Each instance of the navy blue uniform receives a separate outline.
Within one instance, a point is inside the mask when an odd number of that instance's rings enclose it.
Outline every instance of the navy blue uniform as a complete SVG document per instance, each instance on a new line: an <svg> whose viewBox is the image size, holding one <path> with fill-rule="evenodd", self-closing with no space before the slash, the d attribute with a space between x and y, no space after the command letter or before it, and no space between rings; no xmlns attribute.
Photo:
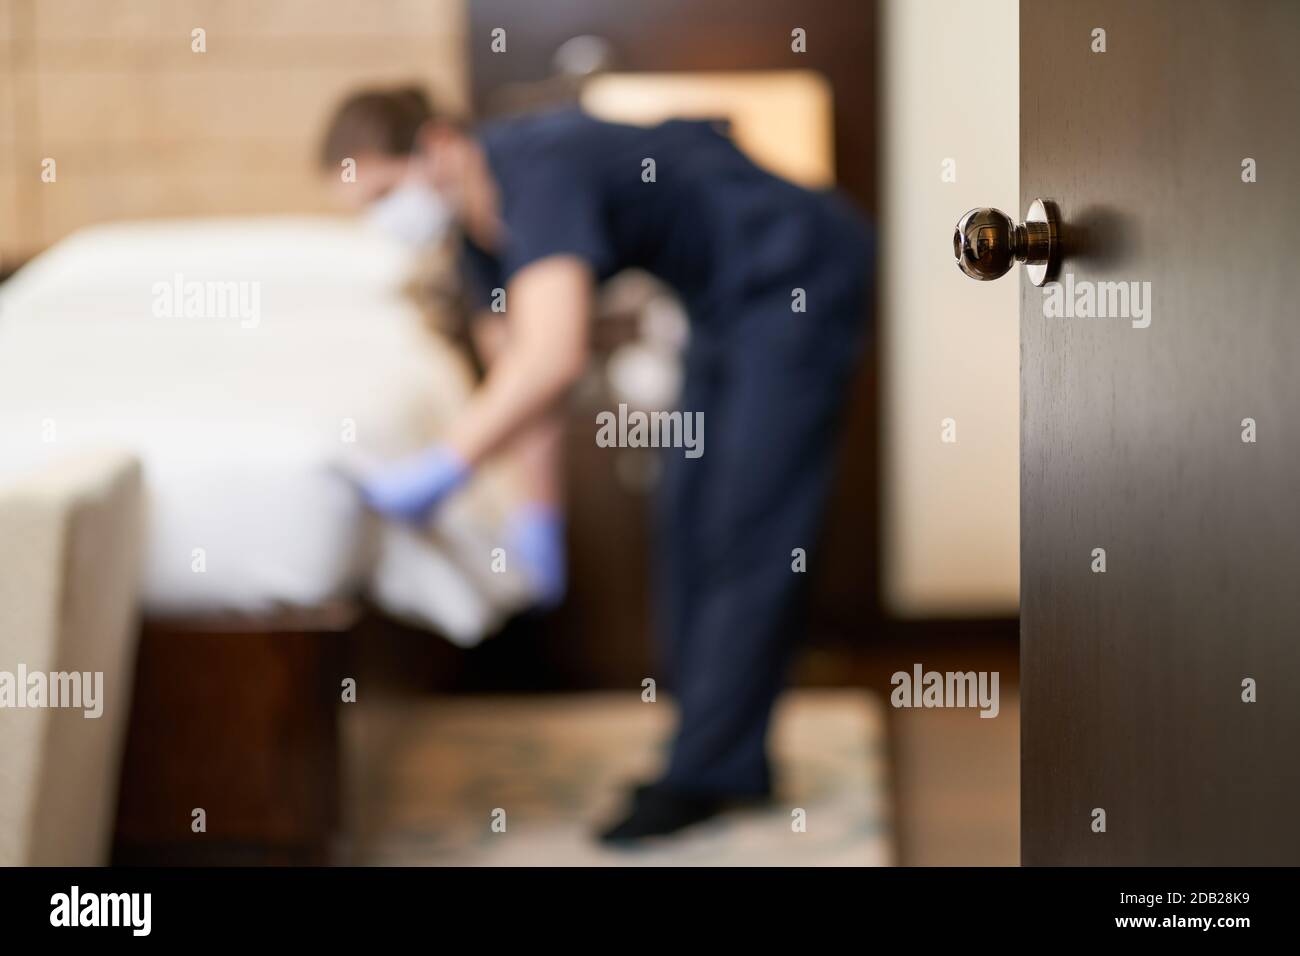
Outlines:
<svg viewBox="0 0 1300 956"><path fill-rule="evenodd" d="M682 792L710 795L760 795L771 787L763 740L797 632L802 575L792 570L793 549L813 550L829 481L838 415L859 353L866 319L871 246L869 231L838 195L801 189L759 169L708 123L675 120L649 129L604 123L572 110L488 125L479 135L500 195L505 241L496 258L466 243L466 262L482 288L502 287L524 266L548 256L571 253L589 262L599 280L631 266L644 269L674 287L692 319L681 410L703 413L706 438L702 457L687 460L680 449L667 449L657 564L661 632L669 686L678 700L681 718L664 784ZM644 181L645 160L654 160L654 182ZM793 310L799 288L807 311Z"/></svg>

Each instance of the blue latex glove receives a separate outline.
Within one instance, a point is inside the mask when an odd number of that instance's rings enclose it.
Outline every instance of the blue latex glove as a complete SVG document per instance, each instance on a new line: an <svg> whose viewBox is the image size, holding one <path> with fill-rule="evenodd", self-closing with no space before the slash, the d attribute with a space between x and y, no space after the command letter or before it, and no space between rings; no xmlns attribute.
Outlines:
<svg viewBox="0 0 1300 956"><path fill-rule="evenodd" d="M423 451L377 469L361 477L359 484L361 495L368 506L381 514L401 520L416 521L426 518L437 505L466 481L472 469L458 454L443 445L436 445Z"/></svg>
<svg viewBox="0 0 1300 956"><path fill-rule="evenodd" d="M539 606L549 608L558 605L565 595L567 583L564 525L563 513L552 506L532 502L515 511L507 520L506 528L507 554L515 559L528 581Z"/></svg>

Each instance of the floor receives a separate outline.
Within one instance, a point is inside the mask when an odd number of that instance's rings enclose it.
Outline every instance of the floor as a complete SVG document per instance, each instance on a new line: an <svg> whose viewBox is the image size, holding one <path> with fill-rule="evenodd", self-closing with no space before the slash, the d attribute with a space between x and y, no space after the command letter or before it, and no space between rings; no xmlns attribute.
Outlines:
<svg viewBox="0 0 1300 956"><path fill-rule="evenodd" d="M672 722L671 703L644 703L638 694L591 693L541 696L412 698L358 707L348 714L347 733L353 760L348 804L352 812L353 862L382 865L887 865L894 860L886 771L885 707L877 696L861 691L798 691L787 696L775 719L773 741L782 777L777 799L766 807L734 813L694 828L688 835L634 852L604 850L589 837L593 826L617 811L627 782L651 778Z"/></svg>
<svg viewBox="0 0 1300 956"><path fill-rule="evenodd" d="M972 710L893 709L878 691L804 689L787 694L774 725L774 749L782 775L778 799L769 807L741 812L693 829L687 836L632 853L603 850L589 838L593 825L616 813L627 781L652 777L672 721L671 703L644 703L637 694L597 693L513 696L463 695L409 696L359 703L347 712L349 839L346 862L383 865L1015 865L1018 860L1018 699L1013 687L1003 689L1000 714L985 720Z"/></svg>
<svg viewBox="0 0 1300 956"><path fill-rule="evenodd" d="M1001 689L1001 707L996 719L981 718L976 711L956 709L891 709L891 733L900 861L907 865L988 866L1014 866L1019 864L1019 699L1016 687Z"/></svg>

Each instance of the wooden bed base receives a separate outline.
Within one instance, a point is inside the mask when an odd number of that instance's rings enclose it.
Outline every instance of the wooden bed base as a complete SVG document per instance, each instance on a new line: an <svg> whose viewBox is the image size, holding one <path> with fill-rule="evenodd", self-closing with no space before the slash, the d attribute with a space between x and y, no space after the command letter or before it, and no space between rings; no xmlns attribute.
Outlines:
<svg viewBox="0 0 1300 956"><path fill-rule="evenodd" d="M113 864L223 865L322 864L332 862L339 832L341 775L339 722L343 680L348 676L348 638L363 617L357 607L342 605L257 619L149 620L143 625L136 666L132 708L122 768L113 856ZM197 830L200 810L206 830Z"/></svg>

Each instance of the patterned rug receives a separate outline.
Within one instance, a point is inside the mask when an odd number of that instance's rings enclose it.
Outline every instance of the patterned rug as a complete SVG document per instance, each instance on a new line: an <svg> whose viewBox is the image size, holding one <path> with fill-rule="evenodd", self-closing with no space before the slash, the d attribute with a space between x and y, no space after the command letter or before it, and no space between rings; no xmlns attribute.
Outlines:
<svg viewBox="0 0 1300 956"><path fill-rule="evenodd" d="M801 691L785 695L772 728L778 778L777 800L763 808L734 812L692 828L679 837L633 851L606 850L591 839L592 829L618 811L628 782L653 778L674 719L670 703L642 703L638 693L425 699L352 705L346 714L349 766L350 862L375 865L887 865L894 860L887 816L884 716L878 699L859 691Z"/></svg>

